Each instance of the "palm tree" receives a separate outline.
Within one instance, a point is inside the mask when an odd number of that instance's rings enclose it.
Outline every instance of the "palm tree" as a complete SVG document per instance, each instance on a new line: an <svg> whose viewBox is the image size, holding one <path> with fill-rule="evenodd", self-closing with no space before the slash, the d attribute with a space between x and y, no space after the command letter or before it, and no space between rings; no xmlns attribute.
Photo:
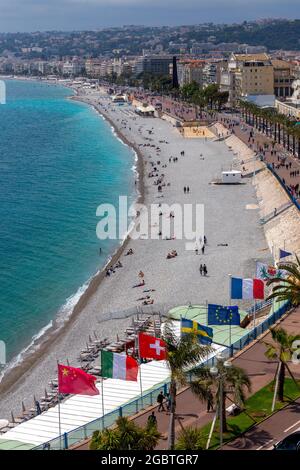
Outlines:
<svg viewBox="0 0 300 470"><path fill-rule="evenodd" d="M195 366L211 352L211 347L200 345L196 336L192 333L183 335L180 339L175 335L170 320L165 323L164 331L162 339L167 343L167 363L171 373L170 394L170 413L169 436L169 449L174 449L175 441L175 423L176 401L176 397L178 385L183 385L187 384L187 370Z"/></svg>
<svg viewBox="0 0 300 470"><path fill-rule="evenodd" d="M296 254L296 262L278 263L278 269L287 272L287 277L283 280L279 277L270 279L267 281L267 285L271 285L276 284L273 288L272 293L268 296L267 300L275 298L279 301L288 301L294 306L298 306L300 303L300 261L298 256Z"/></svg>
<svg viewBox="0 0 300 470"><path fill-rule="evenodd" d="M294 341L300 339L300 335L289 335L285 329L281 328L271 328L270 331L273 339L273 343L269 343L265 342L267 349L265 354L267 358L273 360L277 359L278 363L278 366L276 374L276 383L278 382L278 397L279 401L284 402L284 385L285 381L286 369L288 370L295 383L297 384L289 368L287 363L291 360L294 349L293 350L293 345ZM276 384L275 385L275 389L274 398L276 393Z"/></svg>
<svg viewBox="0 0 300 470"><path fill-rule="evenodd" d="M202 441L203 438L201 430L193 427L186 427L188 428L183 428L179 434L178 439L176 443L175 449L178 450L203 450L203 446Z"/></svg>
<svg viewBox="0 0 300 470"><path fill-rule="evenodd" d="M132 421L125 417L120 417L116 422L116 426L112 429L106 429L102 431L98 431L94 432L90 447L91 450L153 450L156 446L161 436L161 435L157 430L156 425L149 424L144 428L138 426Z"/></svg>
<svg viewBox="0 0 300 470"><path fill-rule="evenodd" d="M227 432L226 411L226 398L228 395L232 395L232 401L239 406L243 406L245 402L245 388L249 391L251 390L251 381L247 374L243 369L231 364L231 367L225 367L223 361L217 360L216 366L219 372L218 375L223 377L222 395L220 398L220 379L214 375L212 375L209 368L205 367L199 367L193 371L194 379L191 383L191 391L202 401L207 401L216 396L215 400L222 400L222 416L218 416L222 421L223 427L223 431Z"/></svg>

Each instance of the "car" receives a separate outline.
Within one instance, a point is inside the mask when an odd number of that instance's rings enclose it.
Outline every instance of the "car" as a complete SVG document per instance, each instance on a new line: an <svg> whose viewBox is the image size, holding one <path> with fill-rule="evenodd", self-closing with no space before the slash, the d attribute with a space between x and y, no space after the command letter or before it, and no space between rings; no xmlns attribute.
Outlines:
<svg viewBox="0 0 300 470"><path fill-rule="evenodd" d="M296 451L300 452L300 431L298 431L291 434L278 443L274 445L274 449L272 450L279 450Z"/></svg>

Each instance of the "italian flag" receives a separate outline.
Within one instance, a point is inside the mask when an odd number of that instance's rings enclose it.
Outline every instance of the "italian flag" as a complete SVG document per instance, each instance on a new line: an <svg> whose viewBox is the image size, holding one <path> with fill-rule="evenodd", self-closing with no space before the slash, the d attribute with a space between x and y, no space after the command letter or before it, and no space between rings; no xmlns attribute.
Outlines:
<svg viewBox="0 0 300 470"><path fill-rule="evenodd" d="M137 381L138 369L138 364L136 360L130 356L111 352L102 350L101 353L101 361L102 377L109 378L124 380Z"/></svg>

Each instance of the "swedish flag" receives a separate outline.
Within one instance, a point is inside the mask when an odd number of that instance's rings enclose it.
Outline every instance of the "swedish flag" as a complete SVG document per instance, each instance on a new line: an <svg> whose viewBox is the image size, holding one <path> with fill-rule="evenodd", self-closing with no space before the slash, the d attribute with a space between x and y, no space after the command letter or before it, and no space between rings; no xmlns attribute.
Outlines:
<svg viewBox="0 0 300 470"><path fill-rule="evenodd" d="M181 334L183 335L189 333L193 333L198 336L197 337L200 344L210 345L212 343L213 335L213 329L209 327L204 326L197 322L189 319L182 318L181 321Z"/></svg>
<svg viewBox="0 0 300 470"><path fill-rule="evenodd" d="M240 317L239 313L238 306L224 306L212 304L208 304L208 324L213 325L240 325Z"/></svg>

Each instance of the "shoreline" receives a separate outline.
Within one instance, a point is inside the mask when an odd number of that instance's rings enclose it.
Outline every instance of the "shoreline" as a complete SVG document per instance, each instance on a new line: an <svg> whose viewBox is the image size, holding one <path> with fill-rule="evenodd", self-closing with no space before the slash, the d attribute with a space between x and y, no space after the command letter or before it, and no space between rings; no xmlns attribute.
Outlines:
<svg viewBox="0 0 300 470"><path fill-rule="evenodd" d="M213 140L184 139L170 123L157 118L141 118L123 108L112 105L105 95L93 92L82 96L71 97L92 106L112 127L120 139L136 151L143 191L140 195L147 206L161 202L171 205L175 202L180 204L202 202L206 210L205 232L208 237L207 251L204 258L185 248L185 239L167 240L141 237L137 240L131 240L128 235L116 252L110 264L121 256L129 243L134 250L134 256L122 257L124 267L108 278L100 271L91 281L88 291L81 296L68 322L46 342L26 364L26 373L23 362L18 371L18 378L8 383L0 401L0 414L19 413L22 399L26 405L32 402L32 395L41 396L50 379L56 375L56 361L68 359L73 366L78 364L78 354L85 345L85 340L94 330L102 338L114 337L128 326L130 316L136 314L141 304L138 298L144 290L132 289L141 268L145 274L147 287L153 289L154 309L158 312L166 312L174 306L209 302L226 304L228 297L228 272L248 276L254 271L256 259L266 258L266 240L262 228L258 223L258 212L247 210L246 203L258 200L251 181L240 187L218 187L208 184L223 165L231 165L232 154L224 143ZM163 194L158 193L154 180L149 175L150 163L162 162L158 171L165 174ZM199 262L206 262L210 274L206 277L199 277ZM179 256L172 260L166 260L166 253L175 248ZM238 231L230 221L234 219L242 221ZM151 138L156 148L149 147L149 127L153 130ZM183 187L188 183L192 191L188 195L184 194ZM178 156L176 163L170 161L172 156ZM225 249L219 243L229 242ZM200 151L206 157L199 159ZM179 156L184 148L185 156ZM127 121L124 128L122 120ZM159 156L156 150L160 147ZM168 218L165 211L164 218Z"/></svg>
<svg viewBox="0 0 300 470"><path fill-rule="evenodd" d="M16 355L11 360L8 364L8 370L1 371L0 380L0 390L1 398L5 398L10 391L13 385L21 384L23 375L29 372L65 334L72 326L82 311L86 306L97 290L105 277L105 271L108 265L112 264L115 265L123 253L130 239L130 231L120 243L119 247L109 256L101 269L90 277L73 295L76 295L79 289L86 285L88 285L72 309L62 326L58 325L60 309L55 315L51 322L44 326L36 335L32 337L31 342ZM64 99L68 100L77 101L85 104L96 111L100 118L102 118L111 126L111 130L115 137L121 140L123 144L131 148L137 157L137 161L135 170L137 174L138 187L136 191L135 203L143 203L145 194L144 181L144 172L143 157L140 150L135 144L130 142L122 133L114 122L103 111L103 113L93 104L78 96L78 91L75 87L54 83L42 82L56 86L61 86L72 90L75 94ZM29 81L41 81L26 78ZM133 219L133 225L132 230L135 224L135 219ZM14 366L15 361L17 361L16 365ZM36 343L34 338L37 338Z"/></svg>

